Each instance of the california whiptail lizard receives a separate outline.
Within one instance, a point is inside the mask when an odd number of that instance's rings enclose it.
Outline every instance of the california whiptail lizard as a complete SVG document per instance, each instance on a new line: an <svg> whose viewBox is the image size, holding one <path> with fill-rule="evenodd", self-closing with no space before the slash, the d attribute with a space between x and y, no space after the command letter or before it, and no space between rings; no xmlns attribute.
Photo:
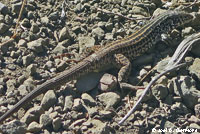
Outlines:
<svg viewBox="0 0 200 134"><path fill-rule="evenodd" d="M193 19L193 16L187 13L180 11L168 11L162 14L161 14L153 19L151 21L136 32L126 38L114 42L107 45L96 52L87 57L77 64L73 66L59 75L45 82L32 91L23 98L9 110L4 114L0 118L0 123L1 123L15 112L17 112L19 108L21 108L24 104L30 102L34 98L39 95L46 92L46 91L62 85L72 80L77 79L86 74L90 72L98 71L105 67L109 67L110 68L118 66L120 69L118 75L118 81L121 88L128 87L131 85L125 82L125 78L130 74L131 64L130 60L132 60L141 55L151 48L161 37L161 34L168 32L177 27L186 23L187 23Z"/></svg>

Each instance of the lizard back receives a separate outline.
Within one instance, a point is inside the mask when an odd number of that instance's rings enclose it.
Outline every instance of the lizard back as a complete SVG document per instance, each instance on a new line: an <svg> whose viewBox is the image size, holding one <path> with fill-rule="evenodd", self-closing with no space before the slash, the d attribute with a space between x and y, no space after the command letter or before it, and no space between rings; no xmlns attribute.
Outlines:
<svg viewBox="0 0 200 134"><path fill-rule="evenodd" d="M188 22L194 18L190 14L180 11L168 11L164 13L153 19L147 24L140 29L139 30L128 37L118 41L108 44L108 45L89 56L79 63L75 65L63 72L59 75L49 80L48 80L39 86L29 93L16 104L13 107L0 117L0 123L1 123L25 104L29 102L34 98L39 95L45 92L58 86L60 86L69 81L72 80L79 78L89 72L94 72L92 71L98 70L102 68L108 64L111 64L114 68L114 55L117 54L122 54L131 60L141 55L145 52L150 48L152 47L152 45L156 43L160 37L160 34L163 33L169 32L170 30Z"/></svg>

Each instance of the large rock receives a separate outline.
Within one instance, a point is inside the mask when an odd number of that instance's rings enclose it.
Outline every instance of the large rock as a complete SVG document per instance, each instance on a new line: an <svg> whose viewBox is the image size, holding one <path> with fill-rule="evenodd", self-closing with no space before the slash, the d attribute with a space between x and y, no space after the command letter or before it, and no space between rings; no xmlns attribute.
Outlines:
<svg viewBox="0 0 200 134"><path fill-rule="evenodd" d="M104 39L102 38L106 35L105 34L104 30L99 27L96 28L92 30L92 35L99 40Z"/></svg>
<svg viewBox="0 0 200 134"><path fill-rule="evenodd" d="M113 107L117 105L115 104L118 104L120 100L120 97L117 93L113 92L106 92L108 93L103 93L99 95L98 94L98 98L105 106L106 104L106 109L112 108Z"/></svg>
<svg viewBox="0 0 200 134"><path fill-rule="evenodd" d="M194 76L200 80L200 59L198 58L196 58L193 63L189 68L189 70L190 74Z"/></svg>
<svg viewBox="0 0 200 134"><path fill-rule="evenodd" d="M79 79L78 80L76 83L77 90L80 92L84 92L89 91L93 89L97 86L102 75L102 73L97 73L93 72L91 73L90 73L84 76Z"/></svg>
<svg viewBox="0 0 200 134"><path fill-rule="evenodd" d="M4 4L0 2L0 12L5 15L6 14L10 13L9 12L8 7Z"/></svg>
<svg viewBox="0 0 200 134"><path fill-rule="evenodd" d="M36 106L32 108L27 111L21 120L21 121L27 123L25 124L29 124L33 121L37 121L42 113L44 113L44 109L40 106Z"/></svg>
<svg viewBox="0 0 200 134"><path fill-rule="evenodd" d="M183 102L188 108L193 109L194 109L194 107L198 102L199 97L200 99L200 91L196 89L195 85L195 81L191 78L187 76L182 76L174 78L173 78L170 83L170 87L168 88L174 89L174 93L178 96L180 96L182 98Z"/></svg>
<svg viewBox="0 0 200 134"><path fill-rule="evenodd" d="M48 110L51 106L55 105L55 104L57 100L57 98L53 90L50 90L46 92L41 102L41 106L46 110Z"/></svg>
<svg viewBox="0 0 200 134"><path fill-rule="evenodd" d="M64 27L60 32L59 37L59 41L62 41L66 39L71 39L72 37L72 36L68 28L66 27Z"/></svg>
<svg viewBox="0 0 200 134"><path fill-rule="evenodd" d="M15 120L8 123L9 124L4 124L0 126L1 131L5 134L25 134L26 132L26 124L19 121L19 120Z"/></svg>
<svg viewBox="0 0 200 134"><path fill-rule="evenodd" d="M0 34L4 34L9 28L9 26L3 23L0 23Z"/></svg>
<svg viewBox="0 0 200 134"><path fill-rule="evenodd" d="M40 38L37 40L32 41L28 43L27 44L28 48L32 50L37 53L42 53L44 50L43 45L46 45L46 41L44 39Z"/></svg>
<svg viewBox="0 0 200 134"><path fill-rule="evenodd" d="M92 47L95 45L95 39L92 37L80 37L78 38L79 42L80 52L81 54L85 48Z"/></svg>

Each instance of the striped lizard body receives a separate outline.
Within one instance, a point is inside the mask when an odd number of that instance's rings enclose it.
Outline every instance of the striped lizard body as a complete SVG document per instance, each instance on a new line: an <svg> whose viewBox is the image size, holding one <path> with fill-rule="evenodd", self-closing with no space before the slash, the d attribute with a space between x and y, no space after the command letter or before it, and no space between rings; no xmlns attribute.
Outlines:
<svg viewBox="0 0 200 134"><path fill-rule="evenodd" d="M72 80L77 79L86 74L90 72L98 71L106 67L114 67L118 66L120 69L118 75L118 81L121 88L131 87L131 85L125 82L125 76L129 75L131 67L131 62L129 61L136 58L144 53L156 43L160 38L162 33L166 33L175 28L186 23L187 23L193 19L193 16L187 13L180 11L168 11L162 14L157 17L149 21L149 23L144 26L136 32L126 38L114 42L109 44L90 55L77 64L73 66L56 77L46 81L28 94L23 98L9 110L4 114L0 118L0 123L1 123L20 108L26 103L30 101L37 96L47 91L63 84Z"/></svg>

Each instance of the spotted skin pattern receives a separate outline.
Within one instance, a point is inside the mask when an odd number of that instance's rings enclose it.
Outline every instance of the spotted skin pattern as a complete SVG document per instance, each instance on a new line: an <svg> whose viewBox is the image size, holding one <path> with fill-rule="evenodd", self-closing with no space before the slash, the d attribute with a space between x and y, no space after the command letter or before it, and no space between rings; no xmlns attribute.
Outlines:
<svg viewBox="0 0 200 134"><path fill-rule="evenodd" d="M121 88L127 87L126 79L130 72L131 67L131 63L130 61L145 53L148 50L161 38L161 34L168 32L177 27L186 23L187 23L193 19L193 16L187 13L180 11L168 11L163 13L151 20L147 24L137 31L128 37L114 42L109 44L95 52L67 70L63 72L59 75L45 82L36 88L28 94L23 98L9 110L4 114L0 118L0 123L1 123L10 116L14 113L18 111L18 109L22 107L29 102L34 98L43 93L49 90L60 86L72 80L77 79L86 74L92 72L99 71L103 69L113 68L117 66L121 68L120 69L118 75L118 80Z"/></svg>

